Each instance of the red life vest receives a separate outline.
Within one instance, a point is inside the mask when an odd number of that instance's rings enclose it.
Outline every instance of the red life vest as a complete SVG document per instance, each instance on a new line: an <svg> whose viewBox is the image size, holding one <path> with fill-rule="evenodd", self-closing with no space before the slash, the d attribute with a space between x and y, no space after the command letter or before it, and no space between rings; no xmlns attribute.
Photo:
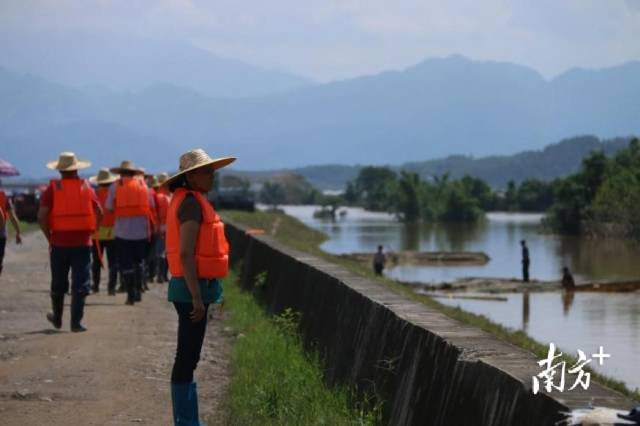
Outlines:
<svg viewBox="0 0 640 426"><path fill-rule="evenodd" d="M178 210L187 194L192 194L201 206L202 216L195 249L196 268L198 278L212 279L226 276L228 269L228 259L229 247L224 232L224 225L211 205L201 193L180 188L175 191L170 203L167 216L166 253L171 275L175 277L184 277L180 253L180 222L178 216Z"/></svg>
<svg viewBox="0 0 640 426"><path fill-rule="evenodd" d="M0 191L0 229L4 227L5 224L8 217L9 206L7 197L4 191Z"/></svg>
<svg viewBox="0 0 640 426"><path fill-rule="evenodd" d="M65 231L95 231L96 219L93 203L93 191L88 182L80 179L61 179L49 181L52 192L53 207L49 214L49 229L54 232Z"/></svg>
<svg viewBox="0 0 640 426"><path fill-rule="evenodd" d="M149 194L147 186L143 180L136 177L122 177L115 183L116 187L114 213L116 218L123 217L128 217L145 216L152 219L149 203Z"/></svg>
<svg viewBox="0 0 640 426"><path fill-rule="evenodd" d="M106 201L108 197L109 187L99 186L96 191L99 202L103 209L103 215L100 224L100 226L108 227L112 227L115 222L115 213L111 212L106 209Z"/></svg>
<svg viewBox="0 0 640 426"><path fill-rule="evenodd" d="M156 204L158 215L159 225L165 225L166 223L168 211L170 201L170 197L161 192L157 191L156 194Z"/></svg>

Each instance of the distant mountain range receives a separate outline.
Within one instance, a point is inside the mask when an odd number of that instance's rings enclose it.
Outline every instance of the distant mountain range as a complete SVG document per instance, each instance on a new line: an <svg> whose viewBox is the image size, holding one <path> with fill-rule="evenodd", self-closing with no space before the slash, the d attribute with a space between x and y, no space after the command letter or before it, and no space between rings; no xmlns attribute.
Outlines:
<svg viewBox="0 0 640 426"><path fill-rule="evenodd" d="M10 69L37 75L50 81L98 93L137 91L159 84L169 84L195 91L207 96L230 98L254 96L286 91L312 84L309 80L286 72L265 69L235 60L225 59L190 44L164 40L138 38L93 32L49 32L45 35L4 33L0 31L0 65Z"/></svg>
<svg viewBox="0 0 640 426"><path fill-rule="evenodd" d="M139 91L125 92L72 88L35 76L0 70L0 134L1 156L16 164L27 177L47 174L43 164L63 150L75 150L79 155L93 160L96 166L117 164L122 158L131 158L151 170L176 169L178 155L189 148L201 146L214 155L237 155L236 169L263 170L300 167L317 164L400 164L435 158L444 158L454 153L476 157L511 154L525 150L540 150L548 143L581 134L591 134L604 139L640 134L640 61L600 70L572 70L548 82L530 68L504 63L471 61L459 55L442 59L430 59L406 70L318 85L305 85L276 93L234 99L212 98L201 91L172 84L156 84Z"/></svg>
<svg viewBox="0 0 640 426"><path fill-rule="evenodd" d="M469 175L483 179L494 188L505 189L510 179L517 183L533 178L548 181L558 177L563 177L578 171L584 158L594 151L603 151L607 156L611 156L621 149L628 147L629 138L618 138L602 141L592 136L582 136L564 140L550 145L539 151L527 151L508 156L492 156L481 158L459 155L452 155L442 159L406 163L398 166L390 166L395 171L405 170L418 173L424 181L447 173L454 178L459 178L465 175ZM293 169L264 172L244 172L240 174L253 180L266 180L272 175L282 173L295 173L304 176L314 187L324 190L343 190L347 182L355 178L363 166L320 165Z"/></svg>

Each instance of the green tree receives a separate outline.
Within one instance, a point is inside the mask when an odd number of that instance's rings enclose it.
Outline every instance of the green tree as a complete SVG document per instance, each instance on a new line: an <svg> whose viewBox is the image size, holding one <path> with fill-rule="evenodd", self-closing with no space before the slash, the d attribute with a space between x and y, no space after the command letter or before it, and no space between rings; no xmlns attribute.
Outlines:
<svg viewBox="0 0 640 426"><path fill-rule="evenodd" d="M358 196L363 202L363 206L368 210L381 211L389 210L391 206L390 199L395 189L396 177L396 173L385 167L379 167L369 166L361 169L355 181L355 189Z"/></svg>
<svg viewBox="0 0 640 426"><path fill-rule="evenodd" d="M275 208L279 205L284 204L286 200L286 195L283 187L279 183L269 182L265 182L260 192L259 197L262 202L271 206Z"/></svg>
<svg viewBox="0 0 640 426"><path fill-rule="evenodd" d="M516 203L519 211L540 212L546 211L553 203L553 189L551 184L535 179L527 179L521 183L517 190L516 199Z"/></svg>
<svg viewBox="0 0 640 426"><path fill-rule="evenodd" d="M417 173L402 171L398 183L398 193L397 212L400 213L402 220L406 222L416 222L420 217L420 201L421 183Z"/></svg>

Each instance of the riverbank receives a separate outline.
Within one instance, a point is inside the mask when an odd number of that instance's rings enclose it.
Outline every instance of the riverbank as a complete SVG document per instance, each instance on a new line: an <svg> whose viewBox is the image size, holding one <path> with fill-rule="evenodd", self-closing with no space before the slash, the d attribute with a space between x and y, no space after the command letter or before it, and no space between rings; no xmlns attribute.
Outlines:
<svg viewBox="0 0 640 426"><path fill-rule="evenodd" d="M231 272L225 281L225 334L233 336L235 340L230 360L231 378L228 394L224 404L225 414L218 419L210 419L210 424L239 425L257 424L264 425L309 425L314 424L347 425L355 424L364 426L380 424L380 406L374 399L358 402L351 392L343 386L327 386L323 376L322 360L314 353L306 353L298 330L300 317L296 312L288 311L275 317L269 316L252 294L239 288L236 274Z"/></svg>
<svg viewBox="0 0 640 426"><path fill-rule="evenodd" d="M446 306L425 295L416 294L412 288L385 277L376 277L369 268L364 267L360 263L324 252L319 247L327 238L324 234L309 228L299 221L291 217L280 214L267 213L223 212L230 218L253 227L262 229L277 240L293 248L310 253L333 263L338 264L359 275L383 284L395 292L413 300L423 303L463 323L472 325L492 334L501 339L534 353L540 359L547 357L548 347L532 339L521 331L512 331L489 320L485 317L469 313L457 308ZM621 382L592 371L592 377L599 382L632 398L640 401L640 393L629 389ZM577 360L565 355L565 359L573 365Z"/></svg>

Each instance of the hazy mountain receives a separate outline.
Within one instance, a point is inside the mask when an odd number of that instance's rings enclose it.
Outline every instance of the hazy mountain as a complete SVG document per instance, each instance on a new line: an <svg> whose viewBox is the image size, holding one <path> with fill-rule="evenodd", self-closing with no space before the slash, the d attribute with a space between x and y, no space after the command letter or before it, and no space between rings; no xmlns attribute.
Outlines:
<svg viewBox="0 0 640 426"><path fill-rule="evenodd" d="M513 180L518 183L524 180L533 178L547 181L577 172L581 165L583 159L593 151L601 150L607 155L612 155L619 150L628 146L629 138L618 138L602 141L592 136L581 136L568 139L546 146L543 150L527 151L508 156L490 156L482 158L476 158L460 155L453 155L443 159L415 162L403 164L399 168L418 173L424 179L428 179L447 173L454 177L461 177L467 174L473 176L481 178L495 188L506 188L508 180Z"/></svg>
<svg viewBox="0 0 640 426"><path fill-rule="evenodd" d="M618 138L602 141L592 136L581 136L564 140L547 146L541 150L523 152L508 156L493 156L478 158L462 155L451 155L445 158L387 166L397 172L404 170L418 173L424 181L447 173L455 179L468 175L481 178L495 188L506 188L508 180L513 180L517 183L533 178L548 181L575 173L579 170L583 159L593 151L603 151L608 157L628 146L629 138ZM302 175L316 188L323 190L344 189L347 182L356 178L363 165L346 166L342 165L317 165L300 168L255 172L251 171L235 172L233 173L253 181L262 182L278 174L291 173Z"/></svg>
<svg viewBox="0 0 640 426"><path fill-rule="evenodd" d="M398 164L448 156L454 153L470 156L508 155L525 150L540 150L546 144L579 134L592 134L601 139L640 133L640 65L636 62L597 71L573 70L549 82L527 67L495 62L474 62L458 56L448 58L427 60L407 70L301 88L285 93L240 99L217 99L172 84L156 84L135 92L111 92L98 88L82 91L5 71L0 73L0 112L3 122L0 133L3 155L10 160L16 149L50 146L49 152L38 151L32 154L49 157L65 148L64 129L78 129L69 142L87 140L81 151L91 158L103 158L105 150L118 158L131 157L140 152L146 153L140 160L149 168L167 168L176 163L178 154L191 147L202 146L214 155L237 155L236 168L255 170L293 168L316 164ZM18 164L28 175L37 170L28 164ZM97 140L108 141L107 148L90 143Z"/></svg>
<svg viewBox="0 0 640 426"><path fill-rule="evenodd" d="M171 84L191 89L212 97L244 97L291 90L310 84L309 80L281 71L263 69L239 61L220 58L207 51L186 43L164 40L143 39L91 32L48 32L45 37L40 34L24 34L0 33L0 65L13 70L35 74L59 83L78 88L101 88L119 91L137 91L156 84Z"/></svg>

